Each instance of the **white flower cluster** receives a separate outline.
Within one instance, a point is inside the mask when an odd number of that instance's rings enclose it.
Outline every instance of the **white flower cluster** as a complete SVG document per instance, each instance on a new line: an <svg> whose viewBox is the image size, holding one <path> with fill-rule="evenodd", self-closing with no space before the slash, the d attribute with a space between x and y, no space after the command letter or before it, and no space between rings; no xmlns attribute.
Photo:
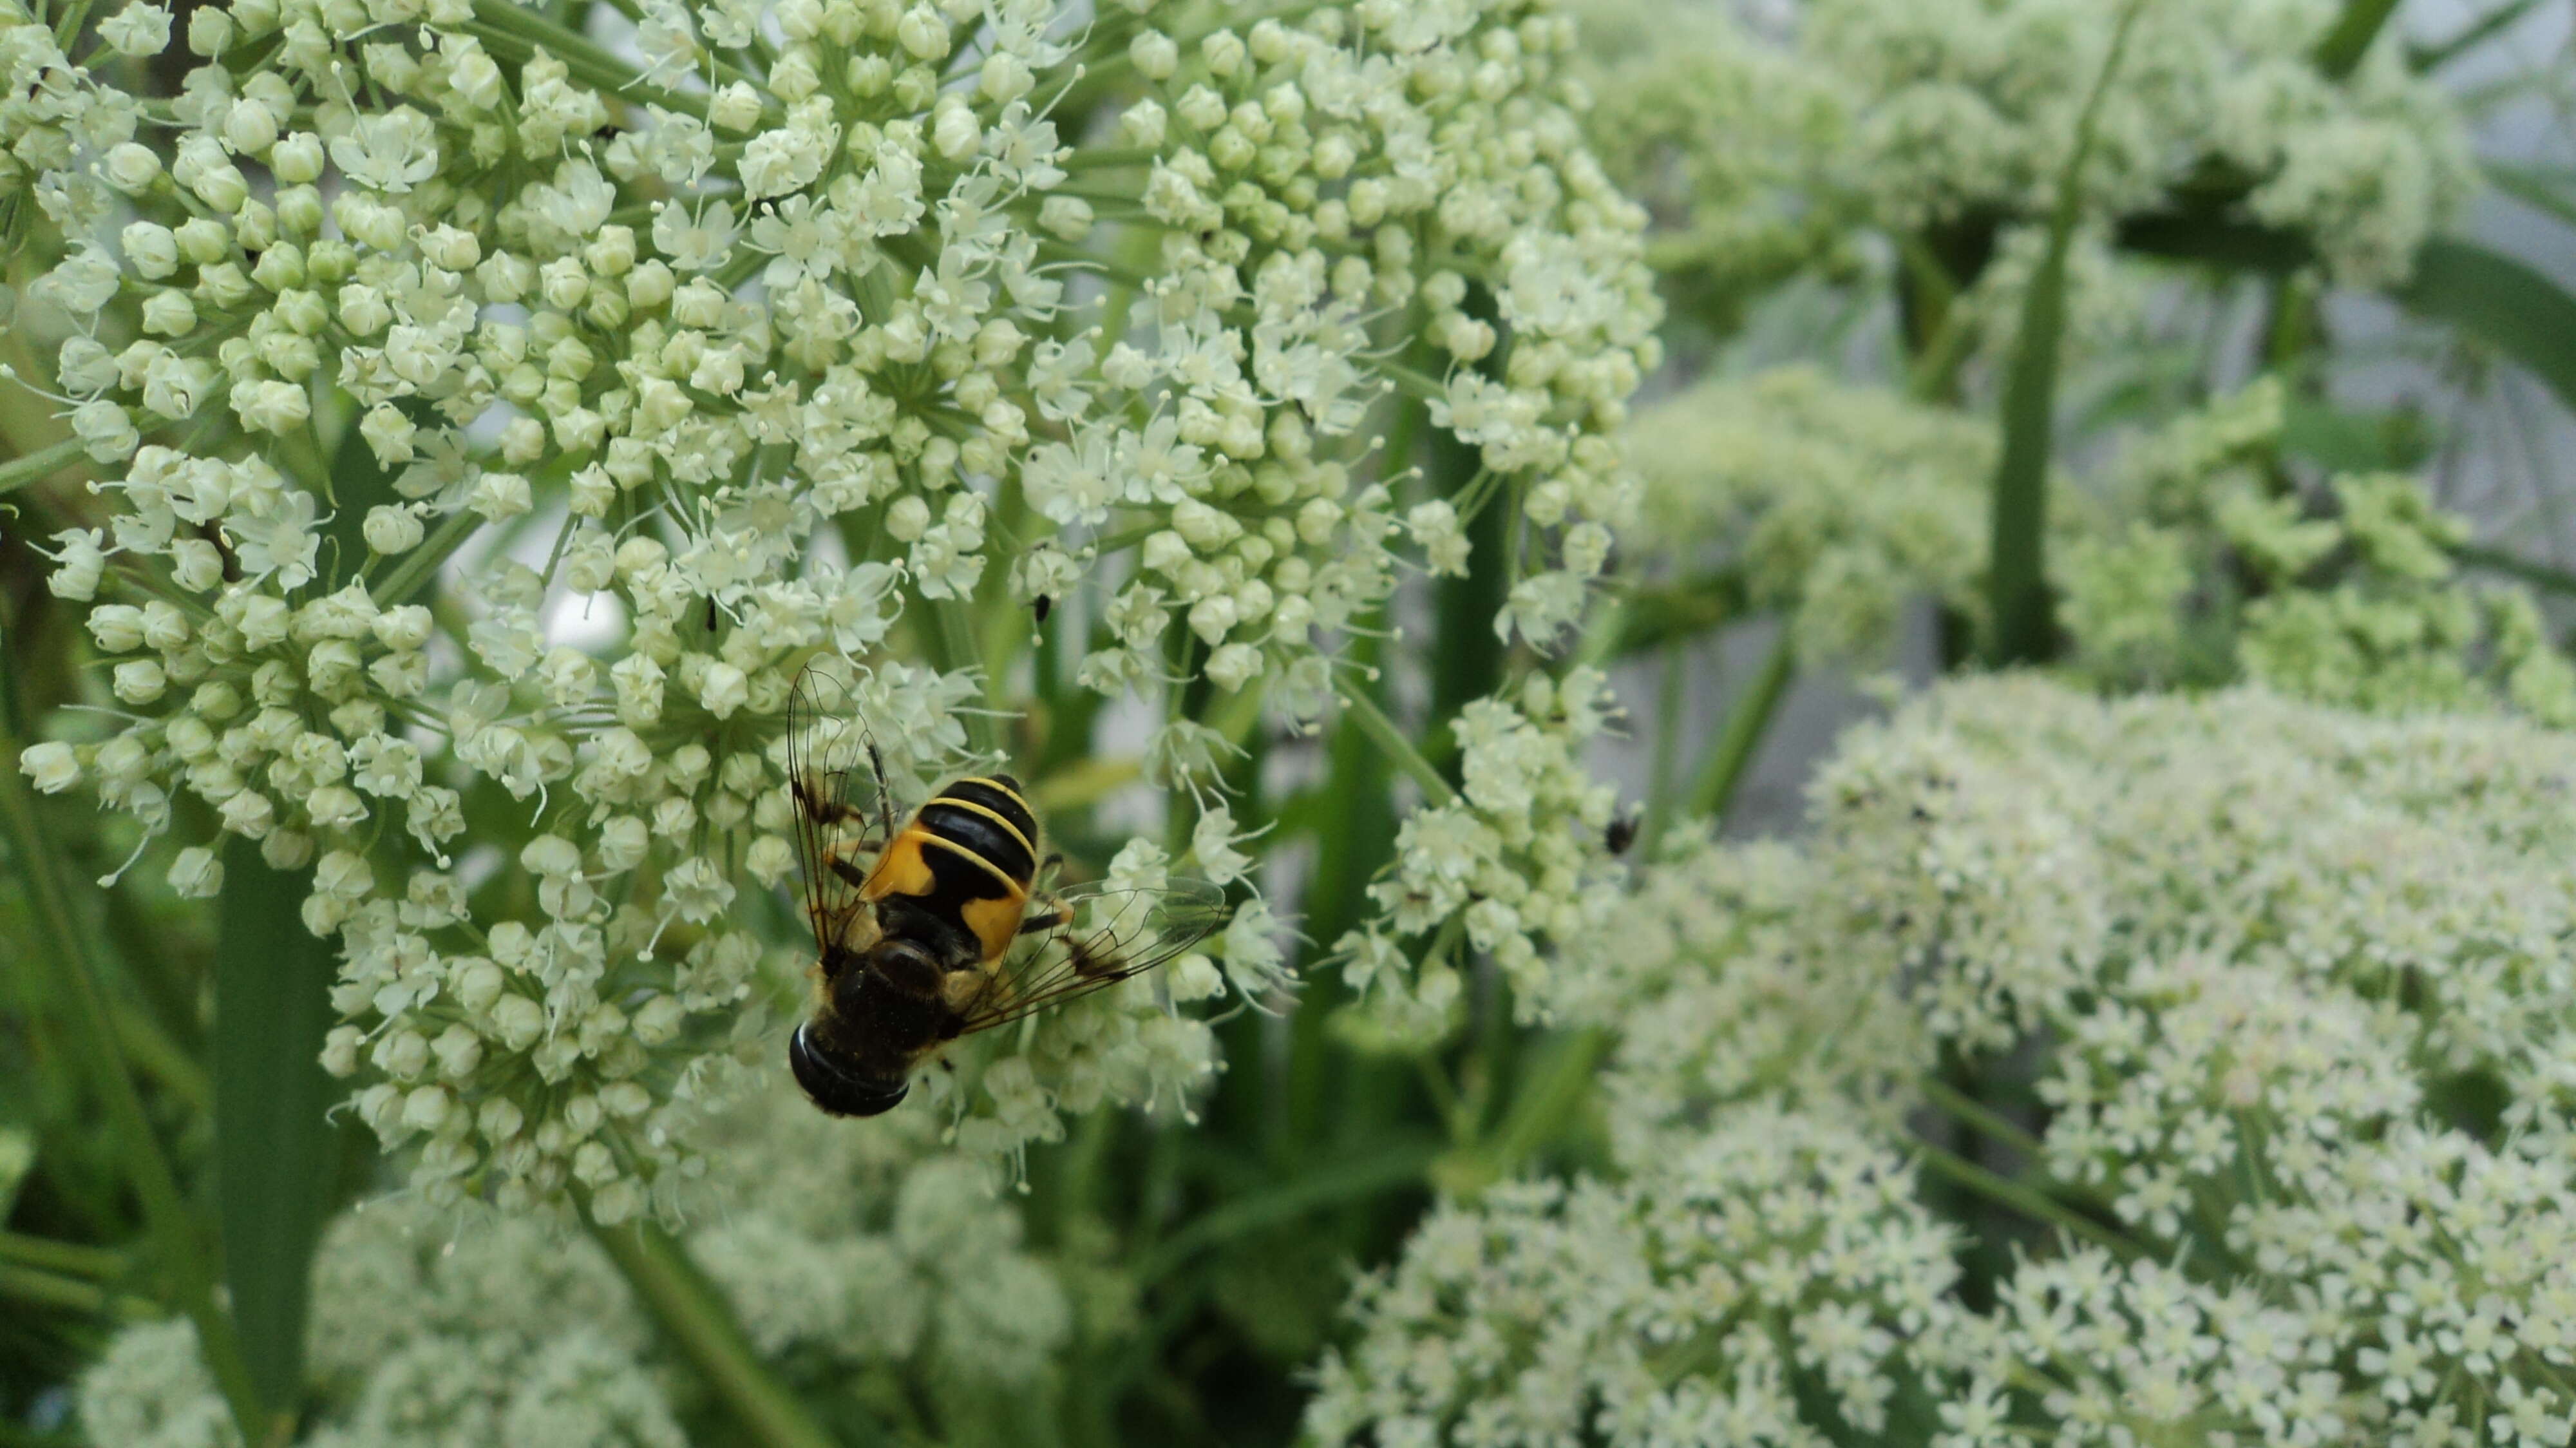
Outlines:
<svg viewBox="0 0 2576 1448"><path fill-rule="evenodd" d="M1751 376L1709 380L1641 412L1632 428L1631 450L1648 492L1628 546L1684 569L1715 565L1743 569L1748 600L1758 608L1783 611L1801 654L1810 662L1884 660L1894 645L1904 603L1927 594L1973 618L1983 606L1980 586L1988 540L1987 501L1998 445L1992 421L1909 402L1891 391L1843 386L1813 367L1794 366Z"/></svg>
<svg viewBox="0 0 2576 1448"><path fill-rule="evenodd" d="M1449 799L1427 802L1400 825L1391 869L1368 888L1381 917L1335 943L1345 977L1359 1001L1350 1025L1378 1047L1412 1050L1445 1038L1463 1015L1466 948L1490 956L1513 988L1515 1012L1523 1022L1545 1020L1577 1005L1586 982L1558 964L1561 951L1598 933L1616 901L1618 870L1601 843L1616 796L1584 766L1583 747L1610 723L1616 708L1600 671L1578 665L1558 681L1534 672L1523 681L1517 703L1488 698L1469 702L1451 726L1461 748L1462 789Z"/></svg>
<svg viewBox="0 0 2576 1448"><path fill-rule="evenodd" d="M1442 569L1465 566L1458 509L1367 483L1372 405L1397 388L1481 454L1476 492L1520 511L1518 584L1496 626L1544 644L1574 620L1634 494L1614 439L1629 391L1658 358L1638 216L1589 157L1558 73L1572 24L1522 0L1146 18L1028 0L645 3L614 47L509 2L237 0L171 16L134 0L77 60L23 9L0 11L10 136L0 199L43 212L65 249L28 289L27 336L58 339L52 381L107 479L102 522L54 538L53 592L86 605L123 725L107 739L36 745L19 764L47 792L84 784L154 838L203 813L282 869L313 871L304 922L346 949L331 1069L374 1073L359 1105L388 1143L415 1139L433 1192L491 1179L512 1202L584 1186L609 1220L643 1209L689 1160L683 1110L726 1056L765 1049L748 1000L760 947L738 923L793 867L778 713L807 659L927 658L857 670L866 715L900 776L932 778L960 755L983 616L1092 588L1103 630L1079 677L1105 693L1162 688L1176 665L1309 717L1329 700L1339 630L1390 593L1406 534ZM1169 1040L1120 1066L1151 1089L1205 1073L1204 1043ZM1209 730L1177 718L1152 746L1173 780L1205 772ZM182 44L177 99L146 105L116 79ZM183 894L221 889L220 850L192 842L170 870ZM1226 955L1239 981L1276 964L1247 934ZM1033 1112L1036 1086L986 1116Z"/></svg>
<svg viewBox="0 0 2576 1448"><path fill-rule="evenodd" d="M1417 1448L1446 1444L1786 1444L1815 1441L1802 1398L1822 1398L1849 1429L1879 1433L1902 1384L1906 1341L1935 1322L1956 1271L1953 1236L1914 1199L1912 1178L1899 1151L1831 1119L1755 1105L1616 1182L1505 1184L1471 1206L1444 1202L1419 1226L1396 1267L1360 1279L1350 1303L1368 1330L1352 1353L1327 1352L1305 1425L1317 1441Z"/></svg>
<svg viewBox="0 0 2576 1448"><path fill-rule="evenodd" d="M2507 704L2555 726L2576 723L2576 668L2554 647L2535 600L2521 586L2473 587L2459 577L2453 553L2469 536L2468 521L2437 507L2421 480L2397 474L2339 475L2313 496L2275 493L2259 465L2274 455L2283 417L2279 384L2269 379L2173 421L2135 445L2123 460L2121 485L2138 512L2124 534L2078 539L2056 570L2066 586L2065 620L2081 671L2104 683L2129 686L2221 680L2237 673L2293 696L2375 712L2472 709Z"/></svg>
<svg viewBox="0 0 2576 1448"><path fill-rule="evenodd" d="M989 1159L935 1147L943 1128L935 1112L889 1116L889 1132L858 1133L807 1110L786 1092L748 1097L726 1119L742 1143L731 1188L710 1196L704 1222L687 1237L692 1254L730 1302L757 1351L827 1382L886 1366L946 1388L1034 1390L1075 1329L1074 1306L1058 1268L1023 1248L1020 1212L1005 1193Z"/></svg>
<svg viewBox="0 0 2576 1448"><path fill-rule="evenodd" d="M1838 183L1838 157L1848 153L1851 123L1842 89L1792 51L1749 35L1724 6L1631 0L1582 0L1584 81L1595 97L1586 122L1594 147L1621 187L1646 205L1652 220L1647 255L1682 311L1702 321L1722 322L1763 286L1810 264L1842 267L1850 231L1861 219Z"/></svg>
<svg viewBox="0 0 2576 1448"><path fill-rule="evenodd" d="M240 1434L200 1352L194 1323L182 1316L131 1326L116 1335L79 1381L75 1407L88 1441L148 1448L240 1448Z"/></svg>
<svg viewBox="0 0 2576 1448"><path fill-rule="evenodd" d="M299 1441L309 1448L421 1448L465 1442L574 1448L680 1448L688 1441L649 1359L651 1326L602 1252L554 1225L469 1206L437 1210L413 1195L364 1203L328 1226L316 1260L307 1370L311 1390L324 1405ZM120 1334L80 1381L79 1412L89 1442L159 1443L168 1448L230 1448L240 1441L197 1351L193 1327L176 1320L135 1326ZM144 1410L206 1426L182 1438L166 1427L158 1440L130 1431L134 1416Z"/></svg>
<svg viewBox="0 0 2576 1448"><path fill-rule="evenodd" d="M2211 184L2211 167L2246 189L2243 206L2254 220L2305 234L2338 279L2366 286L2404 279L2420 242L2473 190L2475 173L2460 112L2437 84L2412 74L2398 45L2376 44L2348 78L2329 79L2311 57L2345 12L2331 0L2190 0L2142 7L2102 104L2084 184L2090 206L2112 217L2156 210ZM1883 222L1910 230L1984 214L2034 215L2047 209L2077 132L2076 118L2103 71L2115 29L2109 13L2042 0L1952 0L1896 7L1869 0L1810 0L1799 35L1805 56L1845 87L1854 120L1850 176Z"/></svg>
<svg viewBox="0 0 2576 1448"><path fill-rule="evenodd" d="M1954 684L1850 739L1816 784L1819 834L1811 845L1686 850L1651 884L1613 992L1633 1002L1608 1085L1615 1169L1567 1188L1518 1186L1437 1210L1396 1267L1355 1294L1360 1341L1328 1364L1311 1424L1331 1442L1370 1426L1381 1443L1795 1441L1879 1427L1870 1415L1891 1404L1908 1440L1971 1448L2031 1440L2563 1444L2576 1409L2576 1083L2576 954L2570 944L2566 737L2494 714L2378 719L2251 690L2104 703L2031 677ZM2011 1186L2092 1221L2115 1245L2025 1238L1981 1310L1948 1289L1948 1248L1978 1217L1951 1218L1912 1187L1901 1114L1942 1051L2026 1079L2041 1106ZM1794 1235L1841 1212L1872 1225L1842 1251ZM1689 1225L1679 1248L1638 1225L1669 1209ZM1728 1162L1717 1189L1695 1182L1693 1162Z"/></svg>
<svg viewBox="0 0 2576 1448"><path fill-rule="evenodd" d="M1891 991L1852 989L1854 979L1886 979L1902 970L1905 946L1882 929L1870 905L1850 909L1816 889L1817 863L1801 850L1774 841L1718 847L1704 835L1674 841L1619 905L1616 929L1593 938L1572 963L1591 993L1579 1018L1618 1030L1620 1045L1599 1080L1612 1147L1619 1161L1643 1164L1732 1104L1765 1099L1797 1112L1894 1126L1914 1101L1915 1082L1934 1060L1934 1042L1914 1004Z"/></svg>
<svg viewBox="0 0 2576 1448"><path fill-rule="evenodd" d="M997 1195L990 1164L931 1148L938 1126L922 1114L890 1117L881 1130L850 1133L774 1089L728 1105L722 1117L741 1167L732 1187L693 1199L698 1225L680 1240L733 1307L756 1352L793 1380L841 1384L875 1371L901 1374L943 1408L1001 1387L1038 1392L1048 1363L1074 1332L1073 1307L1055 1266L1021 1249L1018 1209ZM467 1443L522 1448L679 1448L694 1401L617 1269L594 1243L554 1222L497 1213L472 1203L441 1209L413 1195L371 1201L339 1217L326 1232L315 1267L305 1448L420 1448ZM78 1408L92 1442L210 1448L238 1442L184 1320L128 1328L83 1379Z"/></svg>

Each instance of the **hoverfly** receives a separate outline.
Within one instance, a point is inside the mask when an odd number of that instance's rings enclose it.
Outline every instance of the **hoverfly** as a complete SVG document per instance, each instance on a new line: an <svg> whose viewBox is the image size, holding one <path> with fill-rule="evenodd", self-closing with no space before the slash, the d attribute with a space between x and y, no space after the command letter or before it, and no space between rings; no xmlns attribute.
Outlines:
<svg viewBox="0 0 2576 1448"><path fill-rule="evenodd" d="M787 762L809 916L818 951L812 1011L791 1036L788 1053L795 1079L819 1109L841 1117L879 1115L905 1098L914 1071L953 1041L1143 974L1183 954L1223 922L1223 893L1201 881L1176 881L1168 892L1129 890L1039 894L1040 826L1017 780L999 772L953 780L896 822L881 756L865 725L847 708L849 691L829 674L807 668L790 696ZM1078 931L1079 906L1094 901L1106 923ZM873 795L873 813L852 802L857 789Z"/></svg>

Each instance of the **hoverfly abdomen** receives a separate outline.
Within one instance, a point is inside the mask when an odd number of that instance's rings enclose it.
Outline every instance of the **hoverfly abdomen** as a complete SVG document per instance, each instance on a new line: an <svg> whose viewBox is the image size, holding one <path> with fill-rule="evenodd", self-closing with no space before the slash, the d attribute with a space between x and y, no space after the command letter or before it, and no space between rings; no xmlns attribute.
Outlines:
<svg viewBox="0 0 2576 1448"><path fill-rule="evenodd" d="M1034 872L1036 821L1009 775L957 780L922 806L888 846L861 894L874 905L889 938L912 934L935 942L951 955L951 969L994 963L1007 950L1020 929Z"/></svg>
<svg viewBox="0 0 2576 1448"><path fill-rule="evenodd" d="M918 815L919 826L943 842L968 853L993 868L997 875L1024 887L1035 871L1034 853L1027 835L1015 827L1003 812L945 794L923 806Z"/></svg>

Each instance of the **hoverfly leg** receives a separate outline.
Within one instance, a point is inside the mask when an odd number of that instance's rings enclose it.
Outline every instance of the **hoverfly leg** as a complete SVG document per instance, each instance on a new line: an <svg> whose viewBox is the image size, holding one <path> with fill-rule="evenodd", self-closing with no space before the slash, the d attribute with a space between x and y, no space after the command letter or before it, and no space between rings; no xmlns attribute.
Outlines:
<svg viewBox="0 0 2576 1448"><path fill-rule="evenodd" d="M845 802L827 798L808 780L799 778L790 782L794 797L801 811L817 825L828 827L865 819L861 811Z"/></svg>
<svg viewBox="0 0 2576 1448"><path fill-rule="evenodd" d="M1060 900L1050 898L1045 900L1040 912L1031 915L1022 922L1017 933L1024 936L1070 925L1074 917L1073 907Z"/></svg>
<svg viewBox="0 0 2576 1448"><path fill-rule="evenodd" d="M882 830L885 837L891 839L896 833L887 791L887 775L880 750L872 735L863 736L863 741L875 779L878 808Z"/></svg>

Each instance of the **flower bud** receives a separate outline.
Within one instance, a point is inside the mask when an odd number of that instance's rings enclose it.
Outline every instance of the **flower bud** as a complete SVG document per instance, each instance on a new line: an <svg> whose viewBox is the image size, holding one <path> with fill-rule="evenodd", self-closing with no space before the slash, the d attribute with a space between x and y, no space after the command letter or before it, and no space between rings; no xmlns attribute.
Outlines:
<svg viewBox="0 0 2576 1448"><path fill-rule="evenodd" d="M354 1074L358 1066L358 1051L363 1039L363 1033L357 1026L345 1024L331 1028L320 1056L321 1067L331 1076L345 1078Z"/></svg>
<svg viewBox="0 0 2576 1448"><path fill-rule="evenodd" d="M39 792L47 794L59 793L77 782L82 774L77 752L70 744L57 741L48 741L28 747L20 756L19 767Z"/></svg>
<svg viewBox="0 0 2576 1448"><path fill-rule="evenodd" d="M209 899L219 896L223 884L224 872L221 860L210 848L193 845L180 851L166 877L175 894L183 898Z"/></svg>

